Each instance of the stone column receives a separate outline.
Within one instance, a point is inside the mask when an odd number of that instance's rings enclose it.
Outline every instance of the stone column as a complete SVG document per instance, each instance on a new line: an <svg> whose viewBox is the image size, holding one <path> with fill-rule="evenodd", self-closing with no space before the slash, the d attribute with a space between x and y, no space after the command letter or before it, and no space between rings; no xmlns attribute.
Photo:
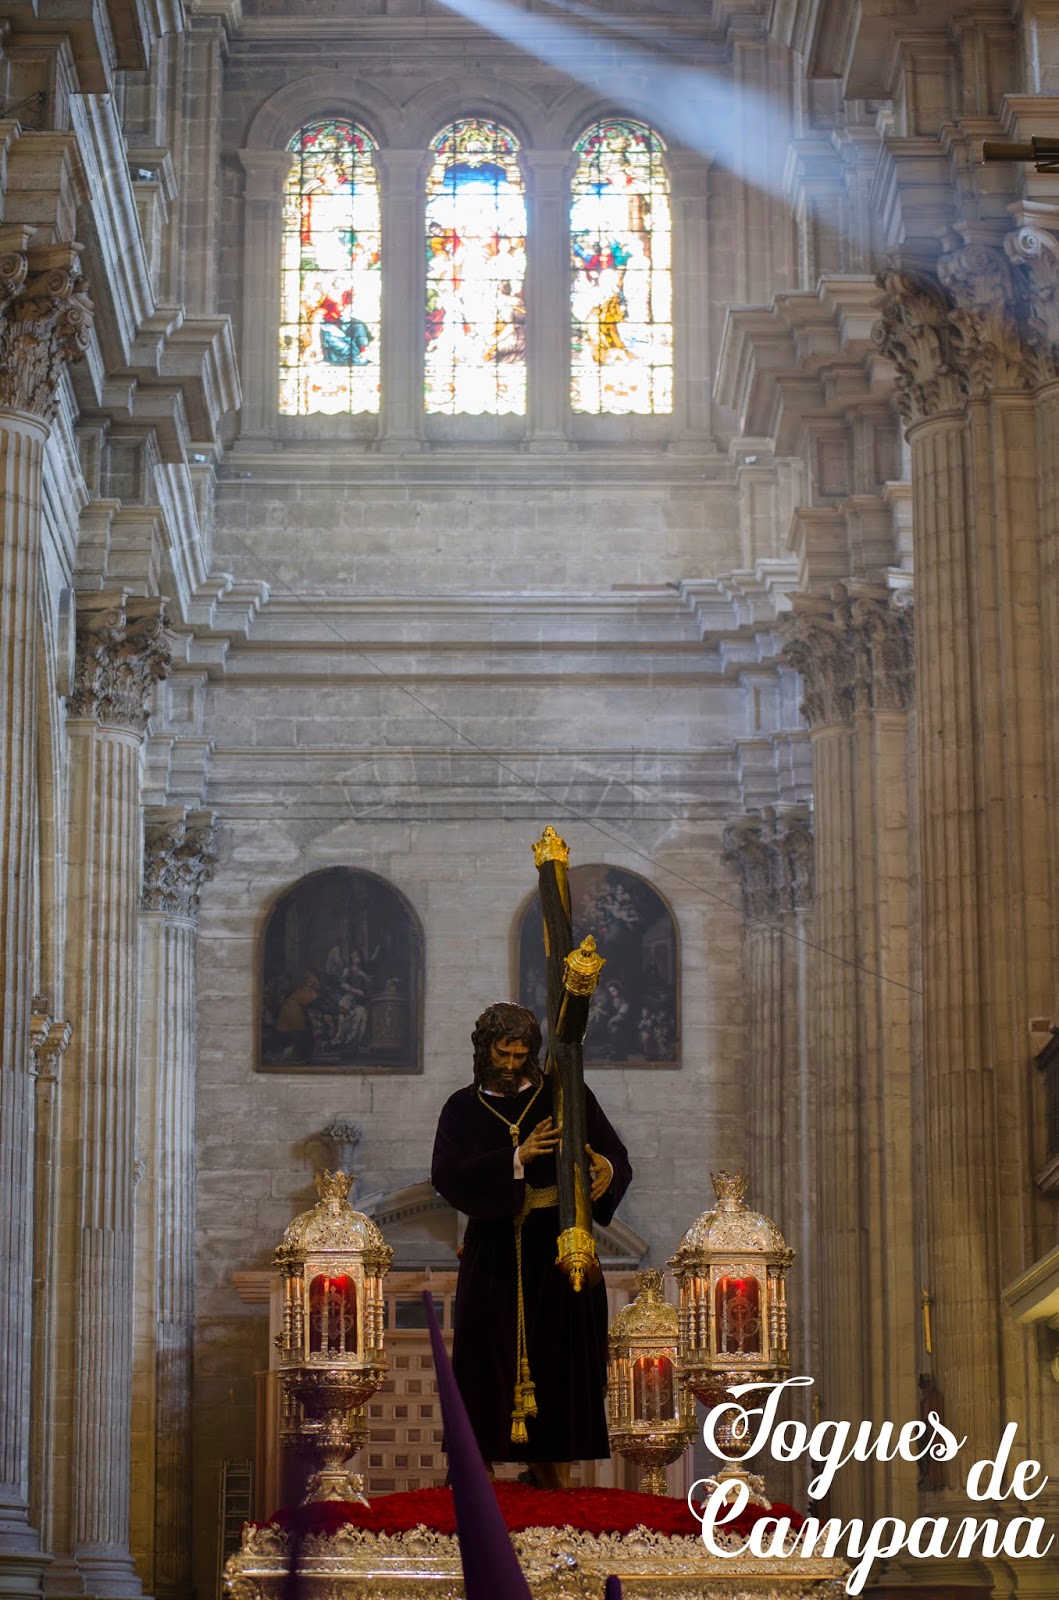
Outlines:
<svg viewBox="0 0 1059 1600"><path fill-rule="evenodd" d="M73 1033L69 1023L51 1018L46 997L34 996L31 1017L31 1060L35 1077L33 1283L34 1358L32 1392L32 1434L31 1513L45 1551L50 1547L54 1470L54 1390L51 1382L54 1353L58 1252L55 1244L59 1197L58 1083L61 1062Z"/></svg>
<svg viewBox="0 0 1059 1600"><path fill-rule="evenodd" d="M990 1454L1007 1420L1019 1420L1024 1453L1046 1458L1056 1433L1056 1394L1040 1363L1028 1358L1024 1333L999 1313L1001 1289L1043 1251L1044 1219L1029 1178L1033 1133L1029 1019L1054 1011L1054 960L1048 849L1049 826L1043 702L1034 415L1029 395L1033 341L1023 298L1001 249L974 241L938 262L942 281L918 272L887 272L877 342L897 366L899 399L911 447L916 575L916 687L922 880L924 1079L930 1272L936 1366L948 1424L967 1439L968 1460Z"/></svg>
<svg viewBox="0 0 1059 1600"><path fill-rule="evenodd" d="M37 665L39 638L43 452L56 406L62 365L87 349L91 310L78 269L79 245L31 246L32 228L0 227L0 617L0 1157L0 1581L8 1594L36 1594L44 1564L37 1535L29 1524L29 1480L34 1078L31 1065L30 1026L34 940L33 912L37 832Z"/></svg>
<svg viewBox="0 0 1059 1600"><path fill-rule="evenodd" d="M805 922L812 899L812 831L808 807L790 806L778 811L771 808L733 820L725 831L725 854L739 868L743 890L745 982L749 1025L748 1141L753 1206L774 1219L798 1254L797 1278L791 1293L793 1366L797 1373L816 1370L815 1333L807 1347L806 1331L815 1329L815 1313L807 1314L813 1276L813 1215L810 1190L814 1153L808 1142L813 1126L810 1060L806 1045L806 978L809 947ZM799 1504L805 1499L806 1472L781 1469L773 1487L776 1498ZM797 1412L811 1420L811 1405L796 1400Z"/></svg>
<svg viewBox="0 0 1059 1600"><path fill-rule="evenodd" d="M568 421L570 413L571 287L572 274L569 241L570 172L574 162L569 150L526 150L522 158L528 174L528 249L526 286L528 379L529 385L529 449L540 452L562 452L568 448Z"/></svg>
<svg viewBox="0 0 1059 1600"><path fill-rule="evenodd" d="M199 897L215 863L213 812L156 806L145 814L144 879L140 923L140 1014L138 1150L144 1173L137 1191L137 1316L133 1426L133 1548L146 1585L157 1600L178 1600L191 1594L191 1370L193 1287L195 1042L195 954Z"/></svg>
<svg viewBox="0 0 1059 1600"><path fill-rule="evenodd" d="M68 1390L62 1397L75 1425L61 1442L69 1454L69 1493L53 1588L66 1594L74 1580L88 1593L116 1597L142 1592L130 1553L130 1435L134 1309L133 1258L134 1186L137 1179L136 1120L137 926L142 874L141 753L154 683L168 672L169 647L160 599L134 599L121 591L82 602L78 620L76 681L68 712L70 752L70 828L67 950L68 1002L74 1024L71 1069L63 1099L64 1171L64 1236L72 1247L65 1274L66 1302L62 1313Z"/></svg>
<svg viewBox="0 0 1059 1600"><path fill-rule="evenodd" d="M804 688L803 713L810 726L812 743L815 877L810 1048L818 1080L811 1166L816 1175L817 1275L815 1296L820 1334L819 1401L826 1417L865 1417L867 1351L863 1335L866 1301L863 1219L859 1202L860 1172L857 1001L853 708L854 656L848 628L829 600L793 596L794 613L782 623L784 660L801 674ZM844 1493L859 1501L858 1489L846 1489L840 1474L828 1502L828 1511L845 1513Z"/></svg>
<svg viewBox="0 0 1059 1600"><path fill-rule="evenodd" d="M426 268L424 221L424 178L427 158L423 148L387 150L378 152L382 210L383 291L381 337L381 450L390 452L418 451L423 444Z"/></svg>

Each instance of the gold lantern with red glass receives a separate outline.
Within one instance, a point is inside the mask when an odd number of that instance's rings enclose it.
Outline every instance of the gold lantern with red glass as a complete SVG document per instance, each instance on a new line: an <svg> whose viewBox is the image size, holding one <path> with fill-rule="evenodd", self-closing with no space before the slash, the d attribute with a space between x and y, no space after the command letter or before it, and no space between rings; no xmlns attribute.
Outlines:
<svg viewBox="0 0 1059 1600"><path fill-rule="evenodd" d="M303 1501L363 1499L362 1479L343 1470L343 1464L365 1441L363 1404L383 1383L387 1370L384 1343L385 1307L381 1284L392 1260L392 1251L373 1221L355 1210L347 1198L353 1174L325 1171L314 1174L319 1202L291 1223L273 1259L283 1279L283 1327L277 1338L284 1423L282 1441L314 1459L315 1467L308 1480Z"/></svg>
<svg viewBox="0 0 1059 1600"><path fill-rule="evenodd" d="M637 1296L617 1313L609 1329L608 1410L611 1449L641 1467L640 1491L661 1495L667 1494L665 1468L684 1454L695 1432L693 1399L678 1379L678 1312L663 1297L663 1273L647 1268L635 1274Z"/></svg>
<svg viewBox="0 0 1059 1600"><path fill-rule="evenodd" d="M743 1172L710 1174L718 1202L714 1209L704 1212L686 1233L668 1264L680 1284L679 1325L679 1367L682 1380L703 1405L710 1409L727 1401L729 1386L754 1382L781 1382L790 1372L787 1318L787 1274L795 1256L774 1223L744 1204L750 1178ZM730 1463L729 1474L744 1475L737 1461L751 1445L752 1434L737 1430L735 1409L716 1430L717 1440Z"/></svg>

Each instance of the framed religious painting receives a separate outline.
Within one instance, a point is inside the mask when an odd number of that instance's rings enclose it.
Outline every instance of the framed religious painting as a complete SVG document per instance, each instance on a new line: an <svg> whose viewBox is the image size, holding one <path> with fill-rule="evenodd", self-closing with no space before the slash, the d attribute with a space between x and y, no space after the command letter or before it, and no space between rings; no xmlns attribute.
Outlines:
<svg viewBox="0 0 1059 1600"><path fill-rule="evenodd" d="M671 909L658 891L645 878L621 868L588 864L571 867L569 875L575 945L591 933L606 962L592 1002L583 1049L585 1067L670 1068L680 1067L680 976L678 931ZM546 1013L546 974L540 906L536 895L524 907L517 931L519 999L543 1020Z"/></svg>
<svg viewBox="0 0 1059 1600"><path fill-rule="evenodd" d="M258 1070L273 1073L417 1073L422 1071L423 940L418 917L401 892L374 873L334 866L308 875L282 893L269 911L260 945L260 1000Z"/></svg>

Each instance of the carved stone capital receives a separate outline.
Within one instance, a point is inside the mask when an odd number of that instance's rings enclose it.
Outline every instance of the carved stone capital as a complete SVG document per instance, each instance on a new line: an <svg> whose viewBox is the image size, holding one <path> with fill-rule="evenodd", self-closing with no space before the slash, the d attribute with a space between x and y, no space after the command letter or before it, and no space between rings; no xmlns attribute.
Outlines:
<svg viewBox="0 0 1059 1600"><path fill-rule="evenodd" d="M792 610L778 619L778 630L783 640L780 657L802 677L804 695L801 710L812 729L850 721L855 707L855 661L847 619L836 611L830 602L796 594L792 599Z"/></svg>
<svg viewBox="0 0 1059 1600"><path fill-rule="evenodd" d="M1025 327L1027 306L1025 285L1012 271L1008 256L1001 247L976 243L966 245L939 258L938 277L954 300L950 315L965 373L965 384L970 398L981 399L997 389L1021 389L1029 386L1028 349Z"/></svg>
<svg viewBox="0 0 1059 1600"><path fill-rule="evenodd" d="M855 704L857 710L880 710L909 711L914 695L913 601L910 591L871 593L853 590L845 600L853 642L855 669Z"/></svg>
<svg viewBox="0 0 1059 1600"><path fill-rule="evenodd" d="M88 346L94 312L79 266L80 244L71 243L11 250L0 255L0 405L2 409L31 413L50 423L57 407L59 374L64 363L81 359Z"/></svg>
<svg viewBox="0 0 1059 1600"><path fill-rule="evenodd" d="M936 279L924 273L889 269L879 274L876 281L884 293L878 321L872 331L873 342L897 369L897 406L907 426L962 406L967 396L967 377L956 329L950 319L955 304Z"/></svg>
<svg viewBox="0 0 1059 1600"><path fill-rule="evenodd" d="M78 609L74 690L69 703L69 715L74 718L95 718L102 726L119 727L140 735L146 730L154 684L168 675L171 651L164 603L158 598L134 599L119 598L94 609Z"/></svg>
<svg viewBox="0 0 1059 1600"><path fill-rule="evenodd" d="M739 868L742 883L744 914L748 921L768 921L788 912L801 910L811 906L813 898L813 846L811 814L807 806L792 806L779 810L770 807L732 820L725 829L724 855Z"/></svg>
<svg viewBox="0 0 1059 1600"><path fill-rule="evenodd" d="M203 885L212 877L217 857L215 847L216 821L214 812L161 807L149 809L145 816L144 856L144 879L141 900L142 909L190 919L197 917Z"/></svg>
<svg viewBox="0 0 1059 1600"><path fill-rule="evenodd" d="M764 820L761 814L753 813L730 821L724 831L723 856L735 864L740 874L744 914L747 920L764 920L774 914L771 902L772 868L770 851L764 836Z"/></svg>
<svg viewBox="0 0 1059 1600"><path fill-rule="evenodd" d="M1032 381L1037 385L1053 381L1059 376L1059 241L1053 233L1040 227L1027 225L1017 229L1004 239L1006 256L1016 269L1023 269L1026 280L1028 304L1026 322L1028 349L1027 357Z"/></svg>
<svg viewBox="0 0 1059 1600"><path fill-rule="evenodd" d="M31 1070L35 1077L46 1082L57 1082L61 1062L72 1036L72 1026L69 1022L55 1020L50 1014L48 1001L45 996L33 996L30 1024L30 1046Z"/></svg>

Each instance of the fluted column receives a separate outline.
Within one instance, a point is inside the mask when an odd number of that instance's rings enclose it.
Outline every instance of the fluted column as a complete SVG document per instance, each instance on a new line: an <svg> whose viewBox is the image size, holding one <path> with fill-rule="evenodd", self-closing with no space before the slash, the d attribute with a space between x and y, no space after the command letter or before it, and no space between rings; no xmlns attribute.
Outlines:
<svg viewBox="0 0 1059 1600"><path fill-rule="evenodd" d="M213 812L160 806L145 813L144 884L140 922L140 1016L138 1149L143 1175L137 1191L137 1320L134 1367L132 1546L145 1583L157 1600L177 1600L191 1594L191 1363L193 1295L195 1034L195 953L199 897L215 863Z"/></svg>
<svg viewBox="0 0 1059 1600"><path fill-rule="evenodd" d="M784 627L784 659L803 677L803 712L812 730L815 887L809 1048L815 1062L817 1085L814 1166L818 1245L816 1299L820 1328L819 1397L826 1416L865 1416L866 1352L861 1334L867 1311L862 1218L859 1203L858 1059L855 909L856 905L853 708L854 658L848 629L829 601L798 596ZM828 1509L845 1511L839 1500L845 1487L837 1481Z"/></svg>
<svg viewBox="0 0 1059 1600"><path fill-rule="evenodd" d="M72 1031L70 1023L51 1017L46 997L34 996L30 1025L32 1069L35 1077L33 1302L34 1352L32 1395L32 1427L31 1516L46 1551L50 1547L54 1473L54 1396L53 1375L58 1254L56 1247L56 1224L59 1201L58 1083L62 1059L69 1045Z"/></svg>
<svg viewBox="0 0 1059 1600"><path fill-rule="evenodd" d="M1033 1133L1029 1018L1054 1012L1054 960L1048 849L1049 825L1042 678L1035 430L1030 388L1037 339L1003 250L970 238L967 244L939 261L940 280L920 273L888 272L877 341L897 366L899 398L911 446L916 576L916 688L922 881L923 1035L929 1270L937 1374L949 1425L968 1438L968 1460L990 1453L1006 1422L1018 1419L1024 1452L1046 1457L1056 1428L1056 1396L1022 1332L999 1314L1000 1290L1043 1250L1044 1213L1029 1181Z"/></svg>
<svg viewBox="0 0 1059 1600"><path fill-rule="evenodd" d="M34 946L33 905L37 819L37 662L39 635L43 452L56 406L61 367L86 349L92 313L78 269L79 245L31 246L32 228L0 228L0 676L0 1337L0 1577L7 1593L36 1593L43 1564L37 1536L29 1525L33 1118L34 1086L30 1050L30 1011Z"/></svg>
<svg viewBox="0 0 1059 1600"><path fill-rule="evenodd" d="M56 1528L57 1572L49 1584L62 1593L76 1580L86 1593L110 1596L138 1595L142 1590L129 1549L130 1461L133 1327L133 1190L137 1178L136 1119L137 922L142 876L141 752L153 684L168 671L169 648L159 599L132 599L122 591L82 605L78 621L76 684L69 706L70 820L67 956L68 1002L75 1030L64 1103L64 1237L70 1242L64 1326L67 1412L75 1421L60 1443L69 1453L68 1493L62 1530Z"/></svg>
<svg viewBox="0 0 1059 1600"><path fill-rule="evenodd" d="M811 817L807 806L791 806L747 814L727 824L723 850L740 872L744 915L744 962L749 1039L748 1076L748 1143L754 1206L774 1219L799 1255L798 1281L791 1297L792 1361L797 1372L816 1370L815 1336L807 1344L806 1333L815 1327L815 1314L806 1314L812 1271L814 1209L809 1187L813 1158L807 1144L811 1124L811 1065L806 1045L806 974L809 949L805 926L812 902L813 885ZM805 1499L806 1473L780 1467L772 1487L776 1498L799 1504ZM801 1408L807 1421L812 1411L806 1403Z"/></svg>

